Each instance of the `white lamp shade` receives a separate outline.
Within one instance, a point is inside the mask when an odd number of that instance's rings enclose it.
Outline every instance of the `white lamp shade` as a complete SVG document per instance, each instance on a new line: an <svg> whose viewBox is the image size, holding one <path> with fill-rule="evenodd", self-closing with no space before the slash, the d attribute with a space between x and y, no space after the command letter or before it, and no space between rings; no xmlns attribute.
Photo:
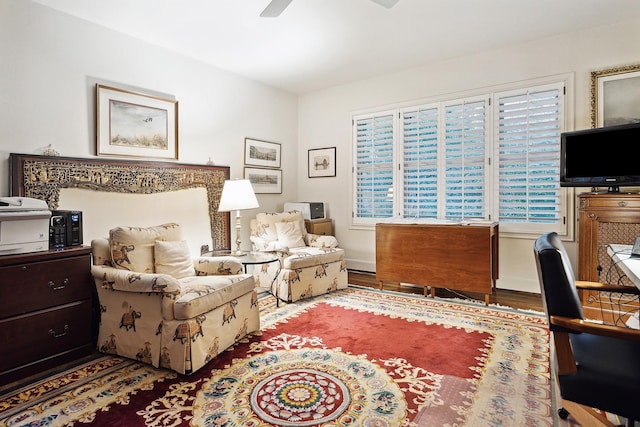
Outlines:
<svg viewBox="0 0 640 427"><path fill-rule="evenodd" d="M219 204L218 211L221 212L258 208L259 205L254 192L250 180L227 180L225 182Z"/></svg>

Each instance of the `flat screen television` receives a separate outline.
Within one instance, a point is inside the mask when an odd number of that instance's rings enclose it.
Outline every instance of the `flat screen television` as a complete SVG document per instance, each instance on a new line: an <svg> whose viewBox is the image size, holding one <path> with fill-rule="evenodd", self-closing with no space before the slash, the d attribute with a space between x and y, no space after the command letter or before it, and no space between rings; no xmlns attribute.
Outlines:
<svg viewBox="0 0 640 427"><path fill-rule="evenodd" d="M640 155L637 154L640 149L640 123L620 125L561 133L560 174L560 185L564 187L607 187L607 192L619 192L620 186L640 186Z"/></svg>

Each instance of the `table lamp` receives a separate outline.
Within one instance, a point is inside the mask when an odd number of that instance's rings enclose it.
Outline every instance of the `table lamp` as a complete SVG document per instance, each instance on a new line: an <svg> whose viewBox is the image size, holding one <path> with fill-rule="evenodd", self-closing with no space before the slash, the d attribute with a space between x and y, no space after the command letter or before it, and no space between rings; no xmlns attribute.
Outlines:
<svg viewBox="0 0 640 427"><path fill-rule="evenodd" d="M242 256L247 254L240 249L241 240L240 236L241 232L241 217L240 210L259 208L259 205L251 184L250 180L226 180L223 189L218 208L218 212L225 212L236 211L236 250L230 253L234 256Z"/></svg>

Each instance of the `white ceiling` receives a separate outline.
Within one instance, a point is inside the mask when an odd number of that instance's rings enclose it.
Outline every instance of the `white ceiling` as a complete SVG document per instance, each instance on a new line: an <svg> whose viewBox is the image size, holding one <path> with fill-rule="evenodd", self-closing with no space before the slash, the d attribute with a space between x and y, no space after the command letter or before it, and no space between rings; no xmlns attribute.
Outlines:
<svg viewBox="0 0 640 427"><path fill-rule="evenodd" d="M586 28L640 18L640 0L400 0L394 8L387 9L369 0L294 0L278 18L262 18L258 16L271 0L32 0L44 5L203 61L210 64L294 93L301 93L443 60Z"/></svg>

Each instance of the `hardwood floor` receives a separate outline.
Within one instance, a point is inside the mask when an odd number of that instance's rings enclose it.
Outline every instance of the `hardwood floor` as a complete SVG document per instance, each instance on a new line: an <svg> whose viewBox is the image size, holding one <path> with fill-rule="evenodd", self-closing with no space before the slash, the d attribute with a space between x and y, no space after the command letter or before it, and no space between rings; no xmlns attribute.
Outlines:
<svg viewBox="0 0 640 427"><path fill-rule="evenodd" d="M491 297L490 303L492 303L519 309L532 310L543 312L544 310L541 294L497 289ZM375 274L349 270L348 275L350 284L364 286L379 289L379 282L375 279ZM445 289L436 289L436 296L446 298L451 297L475 299L479 301L484 301L484 296L480 294L466 293L449 291ZM423 287L401 285L397 283L385 282L383 289L421 295L423 294Z"/></svg>

